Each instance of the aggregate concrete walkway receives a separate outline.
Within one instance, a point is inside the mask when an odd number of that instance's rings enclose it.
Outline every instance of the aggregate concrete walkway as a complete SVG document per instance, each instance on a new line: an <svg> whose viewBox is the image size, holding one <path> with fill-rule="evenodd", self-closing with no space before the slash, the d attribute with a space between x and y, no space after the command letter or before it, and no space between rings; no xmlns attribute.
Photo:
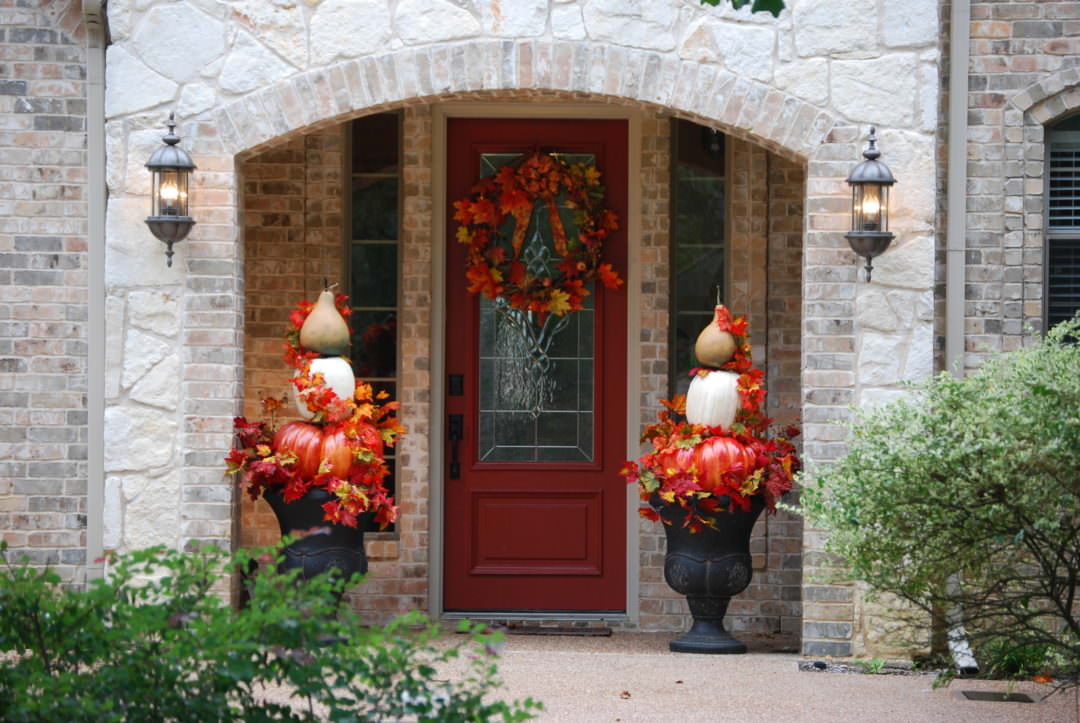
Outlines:
<svg viewBox="0 0 1080 723"><path fill-rule="evenodd" d="M734 656L687 655L668 652L668 634L616 633L610 637L529 636L507 635L498 666L505 687L500 698L537 698L546 706L538 721L693 723L699 721L786 721L834 723L878 721L964 723L1020 722L1080 723L1080 700L1074 692L1032 704L970 701L961 694L963 690L1009 691L1004 681L954 680L950 686L933 690L933 675L875 675L800 671L797 664L804 659L796 654L763 652L770 648L750 641L751 653ZM1010 690L1029 694L1038 701L1050 690L1048 686L1020 682Z"/></svg>

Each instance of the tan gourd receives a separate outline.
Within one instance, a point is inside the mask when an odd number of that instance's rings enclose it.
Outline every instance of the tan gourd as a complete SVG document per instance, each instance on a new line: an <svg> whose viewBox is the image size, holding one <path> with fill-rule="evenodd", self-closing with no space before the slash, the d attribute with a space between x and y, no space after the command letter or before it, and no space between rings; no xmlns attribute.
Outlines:
<svg viewBox="0 0 1080 723"><path fill-rule="evenodd" d="M686 419L692 424L730 428L735 419L740 402L737 386L739 374L727 371L715 370L694 377L687 392L686 403Z"/></svg>
<svg viewBox="0 0 1080 723"><path fill-rule="evenodd" d="M333 291L326 288L320 295L313 309L301 327L299 339L300 345L306 349L318 352L325 356L334 356L343 354L348 347L350 341L348 327L335 305Z"/></svg>
<svg viewBox="0 0 1080 723"><path fill-rule="evenodd" d="M719 368L732 359L736 350L736 340L730 332L722 331L713 320L700 333L695 343L694 352L699 364L706 367Z"/></svg>

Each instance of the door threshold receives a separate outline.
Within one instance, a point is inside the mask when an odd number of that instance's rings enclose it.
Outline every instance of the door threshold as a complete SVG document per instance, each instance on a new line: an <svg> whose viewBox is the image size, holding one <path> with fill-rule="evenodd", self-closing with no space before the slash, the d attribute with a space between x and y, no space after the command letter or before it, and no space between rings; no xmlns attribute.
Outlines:
<svg viewBox="0 0 1080 723"><path fill-rule="evenodd" d="M444 611L440 617L446 620L458 620L465 619L481 621L496 621L505 623L508 627L514 623L519 622L539 623L548 621L555 622L601 622L624 623L629 622L629 616L623 611L597 612L549 611Z"/></svg>

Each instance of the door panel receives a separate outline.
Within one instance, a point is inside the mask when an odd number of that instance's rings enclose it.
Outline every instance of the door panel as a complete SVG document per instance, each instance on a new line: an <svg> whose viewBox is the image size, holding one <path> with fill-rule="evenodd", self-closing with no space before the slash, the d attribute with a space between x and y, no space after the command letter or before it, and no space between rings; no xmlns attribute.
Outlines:
<svg viewBox="0 0 1080 723"><path fill-rule="evenodd" d="M619 474L625 455L626 393L626 292L593 287L585 310L560 317L549 315L544 323L499 301L475 297L466 291L464 250L456 240L452 204L447 205L447 289L446 372L464 379L446 398L447 415L460 415L460 440L447 440L445 477L444 608L448 611L620 611L625 608L626 484ZM625 275L627 261L625 228L627 208L627 123L620 120L547 120L449 119L448 124L448 197L451 202L467 195L474 182L535 149L567 155L567 162L593 161L603 174L606 204L619 215L621 228L605 244L605 259ZM536 214L530 226L522 259L537 268L558 262L545 234L546 214Z"/></svg>

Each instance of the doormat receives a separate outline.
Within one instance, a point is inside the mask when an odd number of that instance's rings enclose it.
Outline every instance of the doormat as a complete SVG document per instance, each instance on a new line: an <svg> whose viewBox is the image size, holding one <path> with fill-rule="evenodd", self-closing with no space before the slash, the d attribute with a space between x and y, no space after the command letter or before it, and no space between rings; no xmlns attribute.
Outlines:
<svg viewBox="0 0 1080 723"><path fill-rule="evenodd" d="M970 700L989 702L1005 702L1032 703L1036 702L1027 694L1019 693L1009 693L985 691L961 691L964 696Z"/></svg>
<svg viewBox="0 0 1080 723"><path fill-rule="evenodd" d="M509 635L531 635L564 636L607 637L612 636L612 629L605 627L546 626L532 625L511 625L503 631Z"/></svg>

